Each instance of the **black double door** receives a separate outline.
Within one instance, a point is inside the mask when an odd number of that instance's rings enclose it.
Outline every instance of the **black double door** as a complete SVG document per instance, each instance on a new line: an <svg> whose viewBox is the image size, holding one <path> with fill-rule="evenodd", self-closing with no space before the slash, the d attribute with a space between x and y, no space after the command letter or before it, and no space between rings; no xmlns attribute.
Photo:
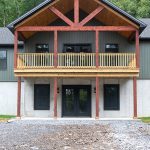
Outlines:
<svg viewBox="0 0 150 150"><path fill-rule="evenodd" d="M90 117L91 115L91 86L89 85L83 86L85 85L71 85L73 86L68 85L64 85L62 88L62 117Z"/></svg>

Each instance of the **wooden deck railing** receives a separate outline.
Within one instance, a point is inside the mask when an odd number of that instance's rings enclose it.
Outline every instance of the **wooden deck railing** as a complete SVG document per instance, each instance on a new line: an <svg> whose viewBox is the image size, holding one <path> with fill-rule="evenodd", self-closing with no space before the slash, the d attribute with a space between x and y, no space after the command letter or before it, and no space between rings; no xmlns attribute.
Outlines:
<svg viewBox="0 0 150 150"><path fill-rule="evenodd" d="M94 53L58 53L58 68L96 68L96 54ZM17 62L17 67L18 69L33 68L53 68L54 66L54 54L52 53L18 53ZM99 53L99 64L100 68L128 68L133 69L131 68L136 68L136 57L135 53Z"/></svg>

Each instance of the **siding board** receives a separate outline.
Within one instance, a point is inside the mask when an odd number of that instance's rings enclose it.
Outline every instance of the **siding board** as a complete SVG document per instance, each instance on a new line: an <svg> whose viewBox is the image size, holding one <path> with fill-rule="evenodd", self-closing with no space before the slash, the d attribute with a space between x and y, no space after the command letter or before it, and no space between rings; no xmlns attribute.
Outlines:
<svg viewBox="0 0 150 150"><path fill-rule="evenodd" d="M14 51L13 47L0 47L0 51L5 50L7 51L7 69L5 70L0 70L0 82L13 82L18 80L14 77ZM22 51L22 49L19 49L19 51Z"/></svg>

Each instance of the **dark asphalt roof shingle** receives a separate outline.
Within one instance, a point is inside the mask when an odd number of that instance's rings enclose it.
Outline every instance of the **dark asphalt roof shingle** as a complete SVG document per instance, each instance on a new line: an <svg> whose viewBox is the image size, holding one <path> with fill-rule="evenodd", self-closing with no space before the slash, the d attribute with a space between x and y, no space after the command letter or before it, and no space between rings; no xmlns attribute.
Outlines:
<svg viewBox="0 0 150 150"><path fill-rule="evenodd" d="M0 27L0 45L13 45L14 43L14 35L13 34L8 28L4 27ZM21 45L24 43L20 41L19 40L19 44Z"/></svg>
<svg viewBox="0 0 150 150"><path fill-rule="evenodd" d="M143 32L141 33L140 38L143 39L150 39L150 18L141 18L143 19L139 19L147 25L147 26Z"/></svg>

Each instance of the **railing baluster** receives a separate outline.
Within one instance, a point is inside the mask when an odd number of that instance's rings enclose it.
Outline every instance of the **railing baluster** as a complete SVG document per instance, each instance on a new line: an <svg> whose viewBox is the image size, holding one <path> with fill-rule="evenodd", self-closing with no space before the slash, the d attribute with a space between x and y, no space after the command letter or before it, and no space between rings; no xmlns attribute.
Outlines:
<svg viewBox="0 0 150 150"><path fill-rule="evenodd" d="M58 65L59 67L68 68L89 68L96 67L96 62L95 64L96 57L95 53L59 53L58 56ZM17 56L17 68L21 69L26 68L44 68L53 67L54 65L54 54L52 53L46 54L48 53L18 53ZM103 68L136 68L136 54L134 53L100 53L99 56L99 65Z"/></svg>

